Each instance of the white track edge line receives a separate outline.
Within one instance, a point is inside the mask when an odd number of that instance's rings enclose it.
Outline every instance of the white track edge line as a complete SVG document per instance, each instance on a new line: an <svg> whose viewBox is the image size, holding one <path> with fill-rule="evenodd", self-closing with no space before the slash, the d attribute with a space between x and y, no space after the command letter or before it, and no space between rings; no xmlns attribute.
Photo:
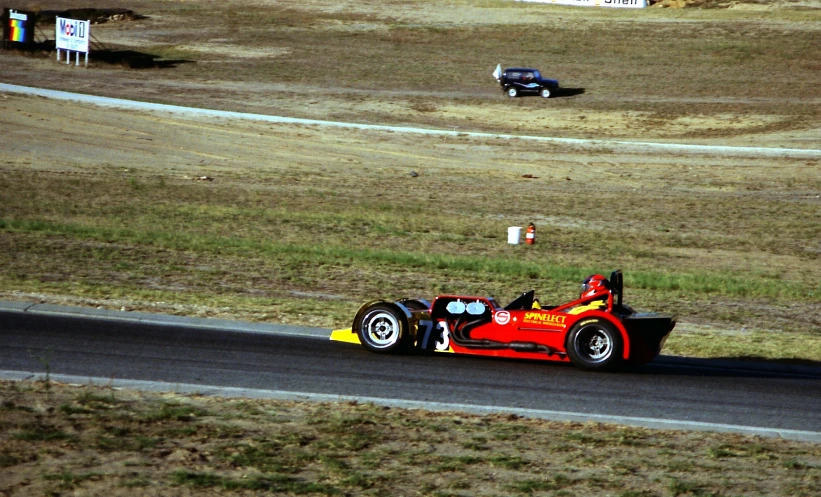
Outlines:
<svg viewBox="0 0 821 497"><path fill-rule="evenodd" d="M70 384L104 386L150 391L162 391L213 396L238 397L320 402L363 402L392 407L438 411L458 411L476 414L506 413L555 421L593 422L637 426L655 429L724 432L818 443L821 443L821 432L681 420L559 411L502 406L492 406L359 396L219 386L95 377L34 372L0 370L0 379L19 381L30 380L41 381L48 378L53 381Z"/></svg>

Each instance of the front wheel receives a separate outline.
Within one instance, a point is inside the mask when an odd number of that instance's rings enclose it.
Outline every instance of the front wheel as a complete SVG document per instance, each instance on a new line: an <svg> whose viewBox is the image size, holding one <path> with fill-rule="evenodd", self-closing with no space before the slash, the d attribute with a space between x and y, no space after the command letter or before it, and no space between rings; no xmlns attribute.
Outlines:
<svg viewBox="0 0 821 497"><path fill-rule="evenodd" d="M549 88L542 88L541 92L541 96L544 98L550 98L551 94L551 92Z"/></svg>
<svg viewBox="0 0 821 497"><path fill-rule="evenodd" d="M358 335L361 343L368 349L374 352L389 353L401 351L407 341L408 327L405 317L395 307L381 304L370 307L364 314L358 325Z"/></svg>
<svg viewBox="0 0 821 497"><path fill-rule="evenodd" d="M611 323L599 318L591 318L583 320L572 328L567 339L567 352L573 364L584 369L594 370L610 369L620 364L623 347L623 343L621 335Z"/></svg>
<svg viewBox="0 0 821 497"><path fill-rule="evenodd" d="M506 93L510 98L514 98L518 96L518 91L516 88L512 87L510 89L509 87Z"/></svg>

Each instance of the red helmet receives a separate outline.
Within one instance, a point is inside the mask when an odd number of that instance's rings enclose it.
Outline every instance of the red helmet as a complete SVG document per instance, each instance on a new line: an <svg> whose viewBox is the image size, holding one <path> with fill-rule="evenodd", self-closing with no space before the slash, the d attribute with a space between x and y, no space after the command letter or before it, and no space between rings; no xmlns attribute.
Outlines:
<svg viewBox="0 0 821 497"><path fill-rule="evenodd" d="M609 282L603 275L597 274L586 277L583 283L580 298L588 297L610 288Z"/></svg>

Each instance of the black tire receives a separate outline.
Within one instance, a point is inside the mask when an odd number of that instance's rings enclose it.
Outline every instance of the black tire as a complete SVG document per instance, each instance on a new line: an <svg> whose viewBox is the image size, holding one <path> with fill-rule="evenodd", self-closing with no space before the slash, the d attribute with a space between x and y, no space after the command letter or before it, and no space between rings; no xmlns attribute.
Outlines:
<svg viewBox="0 0 821 497"><path fill-rule="evenodd" d="M601 318L589 318L581 321L574 326L568 335L566 345L568 354L572 363L578 367L589 370L601 370L614 368L620 364L622 357L623 341L620 333L612 324Z"/></svg>
<svg viewBox="0 0 821 497"><path fill-rule="evenodd" d="M517 97L519 92L518 91L515 87L511 87L506 90L506 92L507 96L511 98L515 98Z"/></svg>
<svg viewBox="0 0 821 497"><path fill-rule="evenodd" d="M368 350L379 353L396 353L404 350L408 339L408 325L405 316L395 307L383 304L378 304L370 307L363 313L357 327L360 341Z"/></svg>

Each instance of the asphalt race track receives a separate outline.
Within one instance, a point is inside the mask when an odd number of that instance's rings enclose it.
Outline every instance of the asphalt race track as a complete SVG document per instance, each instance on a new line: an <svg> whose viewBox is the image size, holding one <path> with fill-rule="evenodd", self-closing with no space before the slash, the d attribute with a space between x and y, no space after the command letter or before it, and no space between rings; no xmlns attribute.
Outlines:
<svg viewBox="0 0 821 497"><path fill-rule="evenodd" d="M136 319L110 311L71 316L64 312L32 312L0 306L0 377L19 379L48 370L55 377L163 382L169 390L175 386L222 387L278 396L314 399L355 398L395 405L487 412L496 411L515 412L554 419L594 420L683 429L710 429L821 441L821 370L748 364L742 368L725 361L689 360L662 357L650 365L616 373L590 373L562 364L437 355L386 356L367 352L359 346L328 341L328 330L282 326L283 334L257 329L259 325L232 323L204 320L145 315L150 319Z"/></svg>

